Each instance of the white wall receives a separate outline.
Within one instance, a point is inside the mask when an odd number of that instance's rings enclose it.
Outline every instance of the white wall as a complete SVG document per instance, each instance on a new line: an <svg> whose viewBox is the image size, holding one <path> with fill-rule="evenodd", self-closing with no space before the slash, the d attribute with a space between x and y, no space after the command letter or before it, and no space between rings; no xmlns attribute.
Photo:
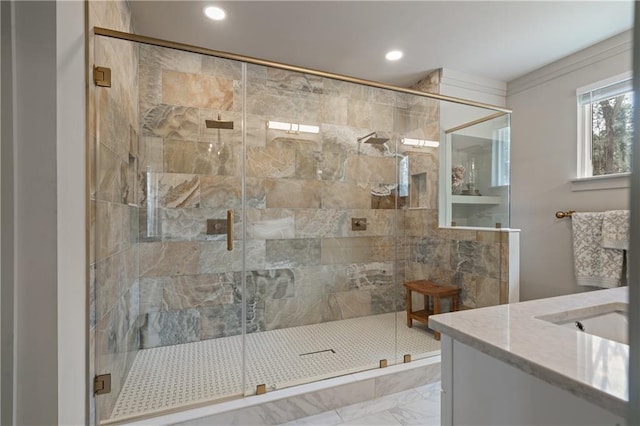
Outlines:
<svg viewBox="0 0 640 426"><path fill-rule="evenodd" d="M1 192L2 196L0 203L1 238L0 295L0 395L0 424L12 424L13 400L13 286L13 205L11 201L13 197L13 139L12 71L12 57L11 14L8 2L0 2L0 83L2 91L0 113L0 133L1 137L0 154Z"/></svg>
<svg viewBox="0 0 640 426"><path fill-rule="evenodd" d="M508 84L507 106L512 109L511 196L511 227L521 228L521 299L526 300L578 292L586 290L577 286L574 278L570 219L556 219L554 213L558 210L597 211L629 208L629 188L586 191L572 191L571 179L576 177L577 159L577 129L576 88L631 70L632 33L628 31L533 72Z"/></svg>
<svg viewBox="0 0 640 426"><path fill-rule="evenodd" d="M2 424L39 425L86 423L86 390L85 207L83 198L85 177L84 84L84 2L2 2L2 278ZM10 15L10 32L5 24ZM8 43L13 49L4 49Z"/></svg>
<svg viewBox="0 0 640 426"><path fill-rule="evenodd" d="M57 223L58 309L58 425L77 425L86 423L86 408L88 404L87 326L88 306L87 286L86 213L86 195L85 68L85 18L84 1L58 1L56 10L57 48L57 205L58 219Z"/></svg>

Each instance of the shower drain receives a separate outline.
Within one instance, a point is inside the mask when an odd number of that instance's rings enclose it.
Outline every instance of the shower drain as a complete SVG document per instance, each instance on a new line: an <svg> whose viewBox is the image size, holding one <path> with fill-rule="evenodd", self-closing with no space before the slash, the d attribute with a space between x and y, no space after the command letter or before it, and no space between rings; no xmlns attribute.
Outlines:
<svg viewBox="0 0 640 426"><path fill-rule="evenodd" d="M336 353L334 349L324 349L326 350L322 350L311 352L300 354L298 355L301 357L311 355L315 355L329 352L334 354Z"/></svg>

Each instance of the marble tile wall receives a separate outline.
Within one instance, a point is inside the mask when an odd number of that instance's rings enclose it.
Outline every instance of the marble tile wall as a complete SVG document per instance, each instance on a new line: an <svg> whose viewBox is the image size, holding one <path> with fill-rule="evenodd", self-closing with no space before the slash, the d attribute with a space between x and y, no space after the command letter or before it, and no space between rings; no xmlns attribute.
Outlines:
<svg viewBox="0 0 640 426"><path fill-rule="evenodd" d="M411 242L408 264L406 275L408 280L427 279L442 285L454 285L461 288L461 302L465 307L472 308L497 305L508 301L508 268L509 234L507 230L485 231L458 229L443 229L437 227L437 210L422 211L418 209L407 213L407 233ZM422 301L418 298L414 301L419 307Z"/></svg>
<svg viewBox="0 0 640 426"><path fill-rule="evenodd" d="M403 307L404 300L394 281L394 273L401 277L405 268L394 263L397 252L393 243L400 214L394 211L396 158L388 148L356 143L358 138L374 130L389 138L400 121L415 128L428 127L424 113L426 106L412 114L407 100L390 91L259 66L247 65L247 104L242 105L242 69L238 62L141 45L139 70L141 135L139 151L140 183L140 313L143 321L141 345L148 347L240 334L242 315L242 250L246 250L248 312L247 319L250 331L268 330L386 312ZM234 210L235 251L227 252L225 235L206 235L206 219L225 219L227 209ZM320 134L294 134L265 128L268 120L320 125ZM218 117L236 122L233 130L206 129L205 120ZM246 109L246 161L243 166L241 112ZM242 176L246 175L247 218L241 218ZM351 218L367 218L367 231L351 231ZM383 189L391 193L390 206L383 205L371 191ZM242 245L242 232L246 232L247 242Z"/></svg>
<svg viewBox="0 0 640 426"><path fill-rule="evenodd" d="M95 375L111 373L111 393L95 397L90 388L90 424L109 418L117 397L140 345L138 257L137 237L138 233L138 159L138 60L137 47L131 43L91 35L88 63L112 68L112 88L100 88L90 85L88 108L89 128L91 217L90 244L90 379ZM132 27L128 4L123 1L88 1L89 27L98 26L130 32Z"/></svg>

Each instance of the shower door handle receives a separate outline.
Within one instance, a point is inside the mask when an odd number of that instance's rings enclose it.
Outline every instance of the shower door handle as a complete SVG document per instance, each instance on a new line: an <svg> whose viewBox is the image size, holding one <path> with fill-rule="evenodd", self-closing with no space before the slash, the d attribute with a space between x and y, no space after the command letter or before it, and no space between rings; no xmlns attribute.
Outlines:
<svg viewBox="0 0 640 426"><path fill-rule="evenodd" d="M228 210L227 213L227 250L232 252L233 248L233 210Z"/></svg>

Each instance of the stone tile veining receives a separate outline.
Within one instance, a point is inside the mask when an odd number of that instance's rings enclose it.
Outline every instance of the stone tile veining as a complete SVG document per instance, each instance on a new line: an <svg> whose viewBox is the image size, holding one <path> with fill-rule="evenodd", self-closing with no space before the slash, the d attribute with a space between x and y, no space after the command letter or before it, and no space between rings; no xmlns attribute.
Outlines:
<svg viewBox="0 0 640 426"><path fill-rule="evenodd" d="M628 398L628 345L608 340L542 320L537 317L575 309L593 307L612 302L628 303L628 287L622 287L505 305L438 315L430 317L430 327L550 383L568 391L614 413L624 416Z"/></svg>

